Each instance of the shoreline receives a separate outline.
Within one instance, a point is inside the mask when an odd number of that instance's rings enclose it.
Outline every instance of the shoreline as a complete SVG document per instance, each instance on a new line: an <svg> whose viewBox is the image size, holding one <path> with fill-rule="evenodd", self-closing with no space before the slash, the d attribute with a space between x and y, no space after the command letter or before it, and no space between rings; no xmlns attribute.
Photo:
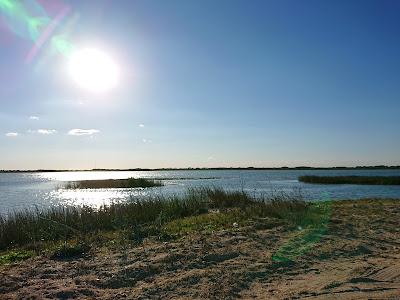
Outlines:
<svg viewBox="0 0 400 300"><path fill-rule="evenodd" d="M259 170L278 171L285 170L283 171L294 170L400 170L400 166L391 166L379 165L377 166L364 166L346 167L342 166L334 167L310 167L306 166L290 167L232 167L198 168L139 168L117 169L110 168L98 169L97 168L93 169L45 169L23 170L0 170L0 174L3 173L32 173L55 172L87 172L110 171L196 171L209 170L213 171L220 170Z"/></svg>
<svg viewBox="0 0 400 300"><path fill-rule="evenodd" d="M292 298L329 299L362 299L367 298L394 299L400 295L400 200L377 200L333 201L327 212L328 219L312 230L297 227L270 217L261 219L255 218L248 222L238 221L227 226L211 227L221 219L218 212L212 211L195 219L197 223L192 223L193 217L177 220L170 224L174 230L179 227L181 234L173 239L145 238L140 243L110 235L98 237L88 252L78 258L56 259L43 254L15 264L0 266L0 292L3 300L31 296L51 299L92 298L109 299L122 298L131 299L165 298L188 299L220 298L231 299L237 298L274 299ZM200 227L190 227L190 224L198 224L199 220L204 220Z"/></svg>

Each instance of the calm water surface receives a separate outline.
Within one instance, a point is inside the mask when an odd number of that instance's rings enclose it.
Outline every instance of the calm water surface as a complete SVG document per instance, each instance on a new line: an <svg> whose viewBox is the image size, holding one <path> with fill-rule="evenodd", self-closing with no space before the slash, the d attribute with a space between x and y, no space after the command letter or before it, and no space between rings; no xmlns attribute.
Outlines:
<svg viewBox="0 0 400 300"><path fill-rule="evenodd" d="M181 194L190 187L212 186L224 188L228 190L243 190L256 194L266 194L276 191L291 191L300 188L305 198L311 200L370 198L374 197L387 198L400 198L400 186L321 185L300 183L297 178L302 175L326 175L330 176L343 175L400 176L400 170L306 170L286 170L272 171L250 170L187 170L183 171L112 171L37 173L16 173L0 174L0 215L11 211L35 207L48 207L52 205L88 205L97 206L115 201L127 201L132 196L145 196L159 194ZM131 177L154 178L162 180L165 186L147 189L112 189L66 190L61 187L68 181L98 179L121 179Z"/></svg>

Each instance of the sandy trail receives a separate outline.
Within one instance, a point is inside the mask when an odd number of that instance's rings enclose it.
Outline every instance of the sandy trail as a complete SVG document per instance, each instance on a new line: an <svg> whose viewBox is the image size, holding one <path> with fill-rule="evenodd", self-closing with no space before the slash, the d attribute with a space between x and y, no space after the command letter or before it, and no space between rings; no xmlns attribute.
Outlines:
<svg viewBox="0 0 400 300"><path fill-rule="evenodd" d="M173 242L160 242L148 240L142 246L112 247L94 249L87 257L66 261L53 260L45 257L38 257L13 265L0 267L0 299L190 299L326 299L400 299L400 202L389 201L383 202L360 201L360 202L339 202L334 205L328 229L314 246L290 263L273 261L272 257L281 246L287 244L296 232L284 226L267 229L256 225L208 234L195 234Z"/></svg>

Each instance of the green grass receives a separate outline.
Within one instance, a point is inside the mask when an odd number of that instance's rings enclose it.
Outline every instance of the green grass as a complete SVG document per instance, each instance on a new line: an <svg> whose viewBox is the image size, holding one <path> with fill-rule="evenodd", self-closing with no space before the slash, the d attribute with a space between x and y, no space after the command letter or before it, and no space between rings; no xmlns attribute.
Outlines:
<svg viewBox="0 0 400 300"><path fill-rule="evenodd" d="M1 255L0 256L0 265L2 265L14 263L24 260L25 260L33 256L34 256L34 251L24 250L21 250L17 251L10 251L5 254Z"/></svg>
<svg viewBox="0 0 400 300"><path fill-rule="evenodd" d="M194 216L184 218L171 221L164 225L164 229L168 234L175 235L185 235L194 232L209 232L226 229L231 229L237 226L241 226L246 225L249 221L249 216L238 208L223 212L216 212Z"/></svg>
<svg viewBox="0 0 400 300"><path fill-rule="evenodd" d="M163 185L161 181L157 180L148 179L142 178L130 178L126 179L117 179L95 180L89 180L69 182L63 188L70 189L90 189L111 188L140 188L157 187Z"/></svg>
<svg viewBox="0 0 400 300"><path fill-rule="evenodd" d="M307 220L312 220L313 211L312 205L303 201L296 195L279 195L272 198L254 198L243 192L229 192L219 189L204 188L190 190L182 197L171 196L167 197L162 196L143 199L132 198L131 201L102 206L98 209L86 206L82 207L55 207L45 210L27 210L13 213L6 218L0 216L0 250L5 250L23 246L34 248L42 243L49 242L66 241L72 239L83 240L90 235L101 236L104 232L123 231L128 233L131 239L139 241L145 237L152 235L172 234L178 232L177 228L188 228L188 231L200 229L209 225L211 230L231 225L235 222L243 223L244 220L267 217L284 220L293 224L302 224ZM211 210L220 212L206 214Z"/></svg>
<svg viewBox="0 0 400 300"><path fill-rule="evenodd" d="M324 184L350 184L371 185L400 185L400 176L300 176L299 181L307 183Z"/></svg>

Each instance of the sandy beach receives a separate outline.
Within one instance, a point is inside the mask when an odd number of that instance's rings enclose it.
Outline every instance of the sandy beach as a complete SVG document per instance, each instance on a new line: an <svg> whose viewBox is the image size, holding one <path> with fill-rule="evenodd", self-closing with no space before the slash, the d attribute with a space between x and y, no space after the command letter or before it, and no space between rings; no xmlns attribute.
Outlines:
<svg viewBox="0 0 400 300"><path fill-rule="evenodd" d="M38 256L19 263L0 267L0 299L182 299L304 299L400 299L400 203L395 200L361 200L357 201L339 201L333 203L328 227L317 240L301 241L302 229L289 227L279 222L255 222L249 225L233 224L232 229L209 232L195 232L181 238L169 241L145 240L139 245L130 244L116 245L111 243L94 248L85 256L73 259L59 260L43 256ZM286 261L273 258L284 249L292 248L301 247L305 250L293 255Z"/></svg>

